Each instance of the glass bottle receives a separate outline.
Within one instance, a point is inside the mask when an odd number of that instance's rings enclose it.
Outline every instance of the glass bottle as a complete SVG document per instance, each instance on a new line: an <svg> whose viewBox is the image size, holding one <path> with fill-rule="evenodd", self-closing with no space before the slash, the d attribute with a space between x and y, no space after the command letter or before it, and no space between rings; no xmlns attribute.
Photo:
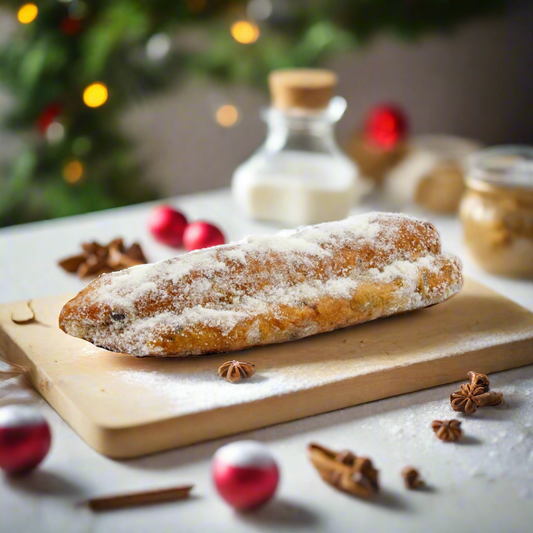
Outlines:
<svg viewBox="0 0 533 533"><path fill-rule="evenodd" d="M336 82L336 76L328 71L294 69L274 72L269 79L273 98L273 106L265 110L262 115L268 129L266 141L252 156L234 171L232 187L235 200L248 217L275 222L290 226L318 223L345 218L356 200L366 189L355 164L342 151L337 144L334 134L334 125L342 116L346 108L346 101L340 97L331 98L332 85Z"/></svg>

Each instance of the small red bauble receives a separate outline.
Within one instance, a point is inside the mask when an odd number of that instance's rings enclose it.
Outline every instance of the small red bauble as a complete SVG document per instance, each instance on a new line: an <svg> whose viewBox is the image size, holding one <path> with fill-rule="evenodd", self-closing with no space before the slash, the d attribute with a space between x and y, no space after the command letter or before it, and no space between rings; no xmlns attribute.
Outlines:
<svg viewBox="0 0 533 533"><path fill-rule="evenodd" d="M148 221L148 227L155 238L160 242L169 246L178 247L182 245L184 232L187 225L187 218L181 213L168 206L163 205L155 208L150 215Z"/></svg>
<svg viewBox="0 0 533 533"><path fill-rule="evenodd" d="M365 139L370 143L386 149L392 149L401 141L406 137L408 130L408 122L405 114L399 107L392 105L381 105L373 108L370 113L366 122L364 130Z"/></svg>
<svg viewBox="0 0 533 533"><path fill-rule="evenodd" d="M225 244L225 238L221 230L214 225L203 221L197 221L188 225L183 236L183 241L186 249L189 251Z"/></svg>
<svg viewBox="0 0 533 533"><path fill-rule="evenodd" d="M275 492L279 481L279 470L273 457L264 445L255 441L238 441L222 447L218 449L213 458L212 470L214 482L219 495L230 505L236 509L241 510L251 509L264 504L271 499Z"/></svg>
<svg viewBox="0 0 533 533"><path fill-rule="evenodd" d="M45 457L50 449L51 441L51 434L49 426L45 418L36 410L28 406L15 405L0 408L0 468L9 474L20 475L33 470Z"/></svg>
<svg viewBox="0 0 533 533"><path fill-rule="evenodd" d="M67 16L62 20L60 24L60 28L63 34L71 36L76 35L81 29L81 24L80 20Z"/></svg>

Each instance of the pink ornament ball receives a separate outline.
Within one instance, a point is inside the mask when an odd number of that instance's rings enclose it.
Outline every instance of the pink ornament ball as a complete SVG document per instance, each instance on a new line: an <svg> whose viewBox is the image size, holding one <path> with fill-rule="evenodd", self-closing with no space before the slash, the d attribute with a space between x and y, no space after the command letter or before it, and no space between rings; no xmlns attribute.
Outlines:
<svg viewBox="0 0 533 533"><path fill-rule="evenodd" d="M271 499L275 492L279 481L279 471L276 463L266 446L255 441L246 440L231 443L218 449L213 458L212 469L214 482L219 495L231 506L238 510L248 510L261 506Z"/></svg>
<svg viewBox="0 0 533 533"><path fill-rule="evenodd" d="M150 231L157 241L169 246L178 247L182 245L184 232L187 226L187 219L182 213L166 205L162 205L155 208L148 217L148 226Z"/></svg>
<svg viewBox="0 0 533 533"><path fill-rule="evenodd" d="M225 239L224 235L220 229L214 225L204 221L197 221L188 225L183 236L183 241L186 249L189 251L225 244Z"/></svg>
<svg viewBox="0 0 533 533"><path fill-rule="evenodd" d="M51 442L51 432L47 421L38 411L31 407L19 405L14 405L0 408L0 468L10 475L21 475L27 473L37 467L46 456L50 448Z"/></svg>

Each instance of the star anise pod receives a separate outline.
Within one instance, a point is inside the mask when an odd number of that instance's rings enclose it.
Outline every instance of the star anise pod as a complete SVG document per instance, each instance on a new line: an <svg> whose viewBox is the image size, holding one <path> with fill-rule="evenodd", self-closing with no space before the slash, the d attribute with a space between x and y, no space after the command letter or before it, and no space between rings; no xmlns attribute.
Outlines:
<svg viewBox="0 0 533 533"><path fill-rule="evenodd" d="M82 253L60 260L58 265L68 272L73 273L77 273L79 277L83 277L96 276L101 274L119 270L142 264L146 264L147 261L139 244L135 243L128 248L125 247L122 238L112 240L108 245L102 245L97 242L90 242L82 243Z"/></svg>
<svg viewBox="0 0 533 533"><path fill-rule="evenodd" d="M484 393L476 398L476 402L479 407L492 406L496 406L502 403L503 399L503 393L494 391Z"/></svg>
<svg viewBox="0 0 533 533"><path fill-rule="evenodd" d="M479 401L479 397L485 393L483 387L470 384L462 384L460 390L453 392L450 396L450 400L452 409L457 412L463 412L467 415L470 415L476 412L477 408L480 406Z"/></svg>
<svg viewBox="0 0 533 533"><path fill-rule="evenodd" d="M460 429L461 423L458 419L451 419L453 420L446 421L436 420L432 422L431 426L435 433L438 438L444 441L456 441L461 437L463 433L461 427Z"/></svg>
<svg viewBox="0 0 533 533"><path fill-rule="evenodd" d="M218 370L218 375L222 378L224 378L231 383L234 383L246 378L249 378L255 374L255 368L253 364L249 363L233 360L224 363Z"/></svg>
<svg viewBox="0 0 533 533"><path fill-rule="evenodd" d="M379 491L378 471L374 468L371 460L364 457L358 457L349 451L336 452L314 443L311 443L308 447L308 454L311 462L318 471L323 480L338 490L360 497L368 498L376 495Z"/></svg>
<svg viewBox="0 0 533 533"><path fill-rule="evenodd" d="M484 390L484 392L488 392L490 388L490 382L488 377L484 374L479 373L472 371L468 371L467 375L470 381L470 384L476 387L482 387Z"/></svg>
<svg viewBox="0 0 533 533"><path fill-rule="evenodd" d="M424 485L424 481L421 478L418 470L411 466L407 466L402 470L401 474L404 480L405 488L412 490Z"/></svg>

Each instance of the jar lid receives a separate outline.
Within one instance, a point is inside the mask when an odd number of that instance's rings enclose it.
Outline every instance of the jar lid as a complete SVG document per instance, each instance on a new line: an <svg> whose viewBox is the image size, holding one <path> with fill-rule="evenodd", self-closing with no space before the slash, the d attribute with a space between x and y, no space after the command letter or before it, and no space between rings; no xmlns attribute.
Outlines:
<svg viewBox="0 0 533 533"><path fill-rule="evenodd" d="M338 77L334 72L324 69L305 69L298 68L294 69L280 69L271 71L268 78L273 107L284 110L291 108L295 108L315 110L326 109L333 95L333 91L338 82Z"/></svg>
<svg viewBox="0 0 533 533"><path fill-rule="evenodd" d="M480 182L490 185L514 188L522 188L533 189L533 147L522 145L506 145L481 150L476 152L469 156L468 161L469 172L468 177L469 185L476 184Z"/></svg>

